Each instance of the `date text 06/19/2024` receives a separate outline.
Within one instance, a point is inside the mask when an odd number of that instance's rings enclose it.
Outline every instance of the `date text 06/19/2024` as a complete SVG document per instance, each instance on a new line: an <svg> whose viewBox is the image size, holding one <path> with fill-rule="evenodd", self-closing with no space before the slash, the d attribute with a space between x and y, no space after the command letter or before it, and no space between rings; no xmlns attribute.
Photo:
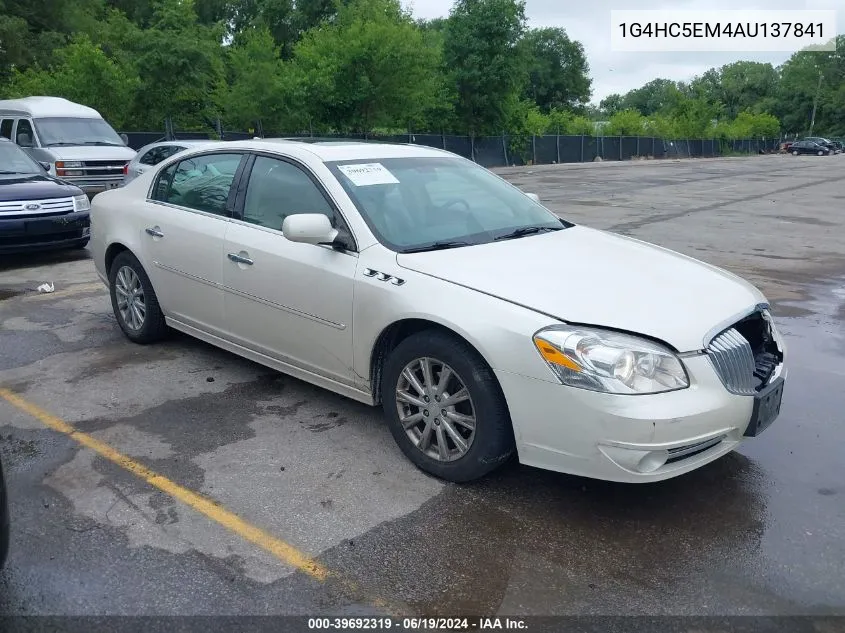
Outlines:
<svg viewBox="0 0 845 633"><path fill-rule="evenodd" d="M308 618L308 626L309 630L392 630L423 631L427 630L436 631L509 630L525 630L527 626L524 620L517 618L501 617L479 618L426 618L410 617L402 618L380 617L359 617L357 618Z"/></svg>

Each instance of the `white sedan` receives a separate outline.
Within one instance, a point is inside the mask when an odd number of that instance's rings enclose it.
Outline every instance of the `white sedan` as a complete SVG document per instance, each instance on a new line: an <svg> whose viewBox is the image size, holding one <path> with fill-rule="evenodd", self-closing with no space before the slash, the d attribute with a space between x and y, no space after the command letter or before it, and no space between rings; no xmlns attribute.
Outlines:
<svg viewBox="0 0 845 633"><path fill-rule="evenodd" d="M784 348L763 295L747 282L720 269L663 248L567 222L490 171L445 151L415 146L357 143L254 140L188 149L118 189L97 195L92 208L92 249L98 275L108 285L116 319L128 339L141 344L160 340L171 327L280 371L370 405L382 405L391 433L406 456L423 470L456 483L477 479L515 455L522 464L606 480L649 483L691 471L731 451L746 437L757 435L778 416L785 377Z"/></svg>

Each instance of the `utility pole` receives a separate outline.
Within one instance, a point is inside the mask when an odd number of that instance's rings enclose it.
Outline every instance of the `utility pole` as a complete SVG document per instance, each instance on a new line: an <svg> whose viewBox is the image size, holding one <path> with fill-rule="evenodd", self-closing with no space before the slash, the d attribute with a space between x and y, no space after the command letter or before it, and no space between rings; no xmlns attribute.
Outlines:
<svg viewBox="0 0 845 633"><path fill-rule="evenodd" d="M811 119L811 123L809 132L809 136L812 136L814 127L820 90L822 82L822 74L820 70L817 88L815 96Z"/></svg>

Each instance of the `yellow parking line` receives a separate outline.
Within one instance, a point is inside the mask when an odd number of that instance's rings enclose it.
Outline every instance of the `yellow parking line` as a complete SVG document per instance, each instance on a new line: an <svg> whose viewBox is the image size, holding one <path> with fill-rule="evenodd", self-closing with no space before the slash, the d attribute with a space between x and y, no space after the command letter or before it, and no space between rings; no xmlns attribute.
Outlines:
<svg viewBox="0 0 845 633"><path fill-rule="evenodd" d="M0 397L20 410L37 419L46 426L68 436L84 446L144 480L152 486L181 501L203 515L241 537L264 549L282 562L322 582L329 576L328 570L301 551L248 522L210 499L185 488L155 472L90 435L77 430L71 425L5 388L0 388Z"/></svg>

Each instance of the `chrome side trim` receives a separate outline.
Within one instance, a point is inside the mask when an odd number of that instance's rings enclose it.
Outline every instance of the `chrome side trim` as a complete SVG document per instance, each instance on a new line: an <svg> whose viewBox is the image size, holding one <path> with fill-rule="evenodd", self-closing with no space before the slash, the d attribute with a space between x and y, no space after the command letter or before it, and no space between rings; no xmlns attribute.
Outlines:
<svg viewBox="0 0 845 633"><path fill-rule="evenodd" d="M335 329L342 330L346 329L347 325L327 320L320 317L303 312L235 289L179 270L162 264L154 260L154 265L159 268L166 271L203 284L228 293L260 303L264 305L290 313L297 316L311 320Z"/></svg>
<svg viewBox="0 0 845 633"><path fill-rule="evenodd" d="M198 276L193 275L160 263L161 262L155 261L152 263L158 268L163 270L186 278L218 289L222 289L222 285Z"/></svg>
<svg viewBox="0 0 845 633"><path fill-rule="evenodd" d="M280 304L240 291L225 285L219 287L225 292L286 312L321 324L339 330L345 330L348 325L330 321L314 315L297 310L294 308Z"/></svg>

